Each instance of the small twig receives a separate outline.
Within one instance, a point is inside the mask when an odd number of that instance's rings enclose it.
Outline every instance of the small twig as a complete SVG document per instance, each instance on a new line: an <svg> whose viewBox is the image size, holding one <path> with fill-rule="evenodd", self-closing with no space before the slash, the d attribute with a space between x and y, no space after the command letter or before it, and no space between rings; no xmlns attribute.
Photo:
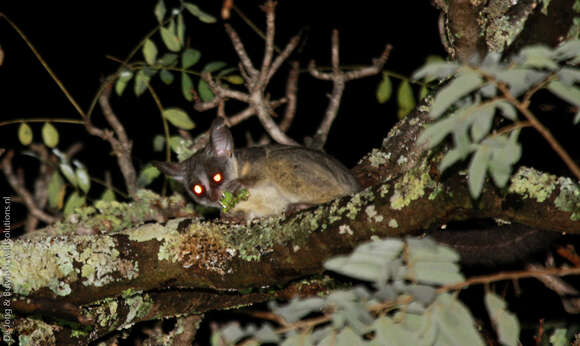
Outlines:
<svg viewBox="0 0 580 346"><path fill-rule="evenodd" d="M532 126L530 122L528 121L520 121L504 127L491 134L489 137L490 138L514 131L514 130L522 128L530 127Z"/></svg>
<svg viewBox="0 0 580 346"><path fill-rule="evenodd" d="M168 163L171 158L170 137L168 121L163 115L164 108L159 97L155 91L151 86L152 85L147 84L147 88L153 99L158 109L161 118L164 131L165 145L165 159Z"/></svg>
<svg viewBox="0 0 580 346"><path fill-rule="evenodd" d="M571 268L556 268L542 269L522 271L502 272L490 275L478 276L470 278L460 283L442 286L437 291L438 294L450 291L458 290L478 284L488 284L493 282L511 280L517 280L527 278L538 278L547 275L561 276L576 275L580 274L580 267L575 267Z"/></svg>
<svg viewBox="0 0 580 346"><path fill-rule="evenodd" d="M288 130L293 121L296 112L297 98L297 86L299 74L299 63L295 60L291 65L291 69L289 75L286 86L286 99L288 100L283 118L280 124L280 129L285 132Z"/></svg>
<svg viewBox="0 0 580 346"><path fill-rule="evenodd" d="M2 161L2 170L13 190L21 197L23 202L33 216L48 224L54 223L59 220L59 218L49 214L42 210L36 203L32 195L19 180L13 170L12 163L12 159L14 155L14 150L9 150Z"/></svg>
<svg viewBox="0 0 580 346"><path fill-rule="evenodd" d="M251 78L255 78L258 74L257 69L253 65L237 33L229 24L225 24L225 29L231 40L235 50L239 57L240 61L244 68L244 72Z"/></svg>
<svg viewBox="0 0 580 346"><path fill-rule="evenodd" d="M103 88L103 91L99 97L99 101L105 117L119 138L115 138L114 134L109 130L105 130L95 127L89 118L85 116L85 127L89 133L102 139L110 143L117 158L118 163L126 183L128 192L130 196L134 196L137 190L136 173L131 159L132 143L128 139L123 127L114 113L109 103L109 99L112 88L112 80L106 80L107 86Z"/></svg>
<svg viewBox="0 0 580 346"><path fill-rule="evenodd" d="M298 36L293 36L282 52L275 58L268 72L265 81L267 85L271 78L277 71L281 65L290 55L299 43L300 37Z"/></svg>
<svg viewBox="0 0 580 346"><path fill-rule="evenodd" d="M28 38L20 28L5 15L0 11L0 18L4 18L13 29L14 29L27 45L29 47L33 54L51 77L69 101L77 111L82 118L86 117L85 113L80 106L69 92L61 81L38 52L34 46Z"/></svg>
<svg viewBox="0 0 580 346"><path fill-rule="evenodd" d="M580 300L578 296L580 292L557 276L551 275L538 276L537 279L543 283L546 287L552 290L558 294L562 299L562 303L565 309L569 313L576 313L580 312ZM538 265L534 264L528 264L526 269L533 270L539 270L544 268Z"/></svg>
<svg viewBox="0 0 580 346"><path fill-rule="evenodd" d="M317 69L313 60L309 65L309 71L315 78L323 80L333 80L333 89L325 115L318 128L312 141L311 146L317 149L322 149L327 140L330 129L337 115L342 95L343 94L346 82L352 80L374 75L380 72L388 58L392 47L391 45L387 45L379 58L375 60L371 66L366 67L344 73L340 68L339 51L339 44L338 31L333 29L332 40L331 55L332 73L325 73Z"/></svg>
<svg viewBox="0 0 580 346"><path fill-rule="evenodd" d="M519 110L535 129L542 135L552 148L560 157L573 174L580 180L580 169L566 151L559 143L551 133L535 116L524 104L519 102L511 93L507 86L496 79L494 77L484 73L483 71L479 71L482 75L495 83L500 91L503 93L506 100Z"/></svg>
<svg viewBox="0 0 580 346"><path fill-rule="evenodd" d="M275 28L275 15L274 13L276 5L274 1L269 0L260 8L266 12L266 21L267 27L266 34L265 47L265 51L259 76L255 82L257 83L256 87L259 88L267 84L267 77L269 74L272 61L273 57L274 50L273 46L274 44Z"/></svg>

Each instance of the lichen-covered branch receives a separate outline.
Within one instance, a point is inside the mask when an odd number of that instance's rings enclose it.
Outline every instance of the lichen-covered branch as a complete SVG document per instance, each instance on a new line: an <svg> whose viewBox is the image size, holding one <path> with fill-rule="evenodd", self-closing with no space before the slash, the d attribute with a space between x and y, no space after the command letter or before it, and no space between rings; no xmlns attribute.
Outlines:
<svg viewBox="0 0 580 346"><path fill-rule="evenodd" d="M474 57L482 58L486 53L491 52L503 54L507 56L519 51L522 47L537 44L555 46L564 40L570 38L574 38L577 33L577 24L574 24L574 1L566 0L556 0L544 3L533 1L521 1L515 2L506 0L482 1L455 0L447 2L434 1L435 5L441 10L440 31L441 41L451 57L462 61L466 61Z"/></svg>

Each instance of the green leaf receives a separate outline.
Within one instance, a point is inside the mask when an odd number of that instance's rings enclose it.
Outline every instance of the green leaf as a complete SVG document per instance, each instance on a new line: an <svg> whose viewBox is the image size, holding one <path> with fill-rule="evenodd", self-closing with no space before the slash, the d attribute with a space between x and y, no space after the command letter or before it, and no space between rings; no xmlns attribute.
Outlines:
<svg viewBox="0 0 580 346"><path fill-rule="evenodd" d="M473 198L478 198L482 190L490 157L490 153L488 149L484 146L480 146L473 156L469 166L468 175L469 179L468 182L470 193Z"/></svg>
<svg viewBox="0 0 580 346"><path fill-rule="evenodd" d="M166 7L163 0L159 0L156 5L154 9L154 13L156 18L159 23L162 23L166 12Z"/></svg>
<svg viewBox="0 0 580 346"><path fill-rule="evenodd" d="M225 80L232 84L236 85L240 85L244 83L244 79L239 75L229 75L223 78L225 79Z"/></svg>
<svg viewBox="0 0 580 346"><path fill-rule="evenodd" d="M442 160L439 165L439 169L442 174L447 168L451 166L458 161L464 158L463 151L456 149L452 149L447 152Z"/></svg>
<svg viewBox="0 0 580 346"><path fill-rule="evenodd" d="M576 106L580 106L580 89L571 85L567 85L557 80L549 82L548 89L554 94L567 102L572 104Z"/></svg>
<svg viewBox="0 0 580 346"><path fill-rule="evenodd" d="M480 104L476 109L470 116L474 118L471 128L471 135L473 142L478 142L482 139L489 134L494 116L495 110L495 106L494 102L484 104Z"/></svg>
<svg viewBox="0 0 580 346"><path fill-rule="evenodd" d="M387 73L383 73L383 78L378 87L377 90L376 94L377 100L380 104L383 104L389 100L392 94L392 83L390 78Z"/></svg>
<svg viewBox="0 0 580 346"><path fill-rule="evenodd" d="M146 63L150 65L154 65L155 63L158 51L156 46L152 40L148 39L144 43L142 51L146 62Z"/></svg>
<svg viewBox="0 0 580 346"><path fill-rule="evenodd" d="M510 120L515 121L517 120L517 112L514 106L506 101L498 101L494 104L500 109L500 114L506 118Z"/></svg>
<svg viewBox="0 0 580 346"><path fill-rule="evenodd" d="M198 85L198 93L202 101L206 102L211 101L214 97L214 95L211 90L207 82L202 79L200 79Z"/></svg>
<svg viewBox="0 0 580 346"><path fill-rule="evenodd" d="M42 132L42 137L45 144L47 146L51 148L55 148L58 144L59 140L59 136L58 132L54 126L51 123L47 122L43 125Z"/></svg>
<svg viewBox="0 0 580 346"><path fill-rule="evenodd" d="M505 301L495 294L488 291L485 296L485 305L495 330L499 338L500 343L503 345L519 345L519 339L520 327L516 316L507 310Z"/></svg>
<svg viewBox="0 0 580 346"><path fill-rule="evenodd" d="M580 123L580 109L576 114L574 118L573 123L575 125L579 123Z"/></svg>
<svg viewBox="0 0 580 346"><path fill-rule="evenodd" d="M155 135L154 139L153 140L153 149L155 152L159 152L163 150L165 145L165 137L162 135Z"/></svg>
<svg viewBox="0 0 580 346"><path fill-rule="evenodd" d="M136 96L140 96L147 88L152 77L154 73L154 71L150 70L144 68L144 69L138 71L138 72L135 78L134 89L135 94Z"/></svg>
<svg viewBox="0 0 580 346"><path fill-rule="evenodd" d="M216 22L216 18L209 14L199 9L200 8L196 5L189 3L185 2L187 3L183 3L184 7L194 16L198 18L201 22L208 23L214 23Z"/></svg>
<svg viewBox="0 0 580 346"><path fill-rule="evenodd" d="M433 285L441 284L442 285L453 284L461 282L465 280L463 276L459 271L460 268L458 264L449 262L434 262L418 261L409 266L406 271L404 277L407 279L426 284Z"/></svg>
<svg viewBox="0 0 580 346"><path fill-rule="evenodd" d="M108 202L114 201L116 200L114 191L110 189L106 189L102 195L101 194L100 200Z"/></svg>
<svg viewBox="0 0 580 346"><path fill-rule="evenodd" d="M164 69L160 71L160 78L164 84L169 85L174 81L174 74L169 71Z"/></svg>
<svg viewBox="0 0 580 346"><path fill-rule="evenodd" d="M387 239L385 240L368 242L358 246L351 255L343 256L337 256L325 262L325 268L357 279L369 281L378 281L383 282L390 275L389 270L390 263L400 256L403 246L403 242L398 239Z"/></svg>
<svg viewBox="0 0 580 346"><path fill-rule="evenodd" d="M422 131L417 141L422 144L426 144L429 148L433 148L437 145L454 130L456 123L456 119L452 117L443 119L429 125L426 129Z"/></svg>
<svg viewBox="0 0 580 346"><path fill-rule="evenodd" d="M553 54L551 49L547 47L543 46L532 46L530 47L526 47L521 50L520 55L524 57L524 61L522 65L526 67L532 67L540 69L546 68L547 69L554 70L558 68L558 64L555 63L552 58Z"/></svg>
<svg viewBox="0 0 580 346"><path fill-rule="evenodd" d="M18 136L19 140L22 144L26 146L32 143L33 139L33 133L31 127L26 123L21 123L18 130Z"/></svg>
<svg viewBox="0 0 580 346"><path fill-rule="evenodd" d="M90 178L86 169L84 166L78 166L76 170L76 175L79 188L86 194L89 191L90 187Z"/></svg>
<svg viewBox="0 0 580 346"><path fill-rule="evenodd" d="M221 69L227 65L225 62L221 61L213 61L215 62L210 62L205 65L202 71L205 72L213 73L214 72Z"/></svg>
<svg viewBox="0 0 580 346"><path fill-rule="evenodd" d="M171 67L176 65L179 57L179 55L174 53L165 53L158 61L158 63L164 66L171 66Z"/></svg>
<svg viewBox="0 0 580 346"><path fill-rule="evenodd" d="M77 178L74 170L71 165L67 162L62 162L59 166L60 170L65 177L72 185L76 187L77 185Z"/></svg>
<svg viewBox="0 0 580 346"><path fill-rule="evenodd" d="M184 69L188 69L190 67L194 65L200 60L201 56L201 52L198 50L190 48L188 48L182 53L181 58L182 66Z"/></svg>
<svg viewBox="0 0 580 346"><path fill-rule="evenodd" d="M437 78L442 79L447 78L455 73L459 67L458 63L452 62L435 62L433 63L428 63L415 72L412 77L414 79L420 79L424 77L429 81Z"/></svg>
<svg viewBox="0 0 580 346"><path fill-rule="evenodd" d="M118 96L122 95L123 92L126 86L133 76L133 72L132 72L128 70L122 70L115 84L115 91Z"/></svg>
<svg viewBox="0 0 580 346"><path fill-rule="evenodd" d="M334 344L332 345L341 346L345 346L362 345L364 341L363 340L360 336L355 333L350 327L347 327L343 329L336 335L336 340Z"/></svg>
<svg viewBox="0 0 580 346"><path fill-rule="evenodd" d="M178 108L170 108L163 111L163 116L172 124L177 127L182 129L189 130L193 129L195 125L194 124L186 112Z"/></svg>
<svg viewBox="0 0 580 346"><path fill-rule="evenodd" d="M65 204L63 213L64 213L65 218L66 217L73 213L77 208L81 207L85 204L86 198L85 196L81 196L78 192L74 191L68 198Z"/></svg>
<svg viewBox="0 0 580 346"><path fill-rule="evenodd" d="M63 208L65 192L66 192L66 187L62 178L58 171L55 171L51 176L47 190L48 194L48 203L49 207L59 210Z"/></svg>
<svg viewBox="0 0 580 346"><path fill-rule="evenodd" d="M194 97L194 92L193 94L194 89L193 82L187 73L183 72L181 80L182 92L184 96L184 98L188 101L193 101ZM203 100L203 95L202 98Z"/></svg>
<svg viewBox="0 0 580 346"><path fill-rule="evenodd" d="M319 313L325 304L325 300L321 298L315 297L301 299L297 298L292 299L289 303L280 306L274 302L270 302L269 305L270 310L276 314L282 316L287 322L292 323L298 321L303 317L312 313Z"/></svg>
<svg viewBox="0 0 580 346"><path fill-rule="evenodd" d="M398 118L401 119L405 117L411 110L413 110L416 104L412 89L408 80L402 80L399 86L397 93L397 100L399 108L398 113Z"/></svg>
<svg viewBox="0 0 580 346"><path fill-rule="evenodd" d="M566 328L556 328L553 333L550 337L549 340L551 345L556 346L567 346L571 344L572 344L572 340L569 340L567 336L567 332Z"/></svg>
<svg viewBox="0 0 580 346"><path fill-rule="evenodd" d="M470 93L482 85L482 80L478 73L470 71L465 71L459 75L446 86L438 92L432 105L430 114L431 118L437 118L452 105L466 95Z"/></svg>
<svg viewBox="0 0 580 346"><path fill-rule="evenodd" d="M160 30L161 36L164 43L169 50L174 52L178 52L181 48L181 42L180 42L178 37L173 30L170 29L166 27L161 27Z"/></svg>
<svg viewBox="0 0 580 346"><path fill-rule="evenodd" d="M184 21L183 16L180 12L177 16L177 35L179 42L184 42L185 29L185 25Z"/></svg>
<svg viewBox="0 0 580 346"><path fill-rule="evenodd" d="M438 333L435 345L446 345L453 346L458 345L483 346L485 345L475 327L475 322L469 310L459 301L447 293L439 295L433 306L433 310L431 315L432 321L436 323L438 327Z"/></svg>
<svg viewBox="0 0 580 346"><path fill-rule="evenodd" d="M149 164L141 171L138 177L137 182L138 186L141 187L145 187L149 185L160 175L160 171L154 166Z"/></svg>

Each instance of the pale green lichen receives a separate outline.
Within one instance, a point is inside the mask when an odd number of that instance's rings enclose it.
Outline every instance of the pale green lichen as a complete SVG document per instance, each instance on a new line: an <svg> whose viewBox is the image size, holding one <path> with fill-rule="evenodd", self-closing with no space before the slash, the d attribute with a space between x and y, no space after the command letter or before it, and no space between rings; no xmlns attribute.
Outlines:
<svg viewBox="0 0 580 346"><path fill-rule="evenodd" d="M395 189L393 194L390 199L391 209L399 210L409 205L413 201L423 196L427 188L435 186L435 182L430 177L428 173L418 173L414 171L406 173L394 186Z"/></svg>
<svg viewBox="0 0 580 346"><path fill-rule="evenodd" d="M388 224L389 227L394 228L398 228L398 223L396 219L392 218L392 220L391 218Z"/></svg>
<svg viewBox="0 0 580 346"><path fill-rule="evenodd" d="M353 235L354 233L350 226L348 225L340 225L339 228L339 234L344 234Z"/></svg>
<svg viewBox="0 0 580 346"><path fill-rule="evenodd" d="M434 190L429 194L428 199L430 200L434 200L439 194L439 193L443 191L443 184L439 183L436 183L435 186Z"/></svg>
<svg viewBox="0 0 580 346"><path fill-rule="evenodd" d="M510 185L508 189L508 192L521 195L524 199L529 198L535 199L537 202L542 203L551 195L556 186L556 176L544 173L541 173L533 169L522 167L512 176Z"/></svg>
<svg viewBox="0 0 580 346"><path fill-rule="evenodd" d="M580 187L571 180L573 179L560 177L558 180L558 184L560 187L560 191L558 195L554 201L554 205L560 210L571 213L570 218L572 221L576 221L580 220Z"/></svg>
<svg viewBox="0 0 580 346"><path fill-rule="evenodd" d="M401 166L408 162L408 158L403 155L402 156L401 155L397 161L397 163L400 167Z"/></svg>
<svg viewBox="0 0 580 346"><path fill-rule="evenodd" d="M9 271L0 270L0 282L8 282L12 283L13 292L22 295L26 295L45 286L58 295L67 295L72 290L66 280L72 280L76 278L76 273L73 265L75 258L78 254L75 245L70 243L66 237L48 237L39 241L29 241L25 240L12 242L3 241L0 250L2 254L0 258L1 268L10 268Z"/></svg>
<svg viewBox="0 0 580 346"><path fill-rule="evenodd" d="M36 240L25 239L12 242L8 248L5 241L0 248L4 255L0 257L2 267L11 269L7 271L0 271L0 280L7 280L12 283L14 292L21 295L27 295L39 289L46 287L58 295L64 296L71 293L70 283L77 281L80 277L84 285L102 286L115 280L132 279L138 276L138 263L127 259L121 259L116 248L117 244L112 237L100 236L96 242L93 236L79 236L72 238L65 236L58 236L35 239ZM8 250L10 256L5 256ZM84 249L80 253L78 249Z"/></svg>
<svg viewBox="0 0 580 346"><path fill-rule="evenodd" d="M117 320L118 302L115 300L111 300L102 304L95 310L95 314L98 318L97 323L103 328L108 327L109 330L115 330L116 328L112 323Z"/></svg>
<svg viewBox="0 0 580 346"><path fill-rule="evenodd" d="M391 153L387 153L375 148L374 147L368 157L368 160L372 167L378 168L378 167L387 163L391 156Z"/></svg>
<svg viewBox="0 0 580 346"><path fill-rule="evenodd" d="M112 237L104 236L99 238L99 241L87 241L84 247L84 251L80 254L76 260L82 264L81 270L82 284L86 286L92 286L101 287L116 280L114 274L121 273L124 279L135 279L138 275L138 263L125 259L120 258L115 240Z"/></svg>
<svg viewBox="0 0 580 346"><path fill-rule="evenodd" d="M125 302L129 309L123 328L129 328L136 320L140 320L148 314L153 306L153 302L149 295L138 295L126 299Z"/></svg>
<svg viewBox="0 0 580 346"><path fill-rule="evenodd" d="M369 202L371 202L375 199L374 194L370 188L368 188L354 195L346 205L344 208L347 210L346 215L349 219L354 220L360 211L361 207Z"/></svg>
<svg viewBox="0 0 580 346"><path fill-rule="evenodd" d="M383 198L389 193L389 185L387 184L382 184L380 188L379 189L379 195L382 199Z"/></svg>
<svg viewBox="0 0 580 346"><path fill-rule="evenodd" d="M18 344L22 346L51 345L56 345L56 340L55 334L56 328L41 320L32 318L23 318L16 328L16 331L19 335Z"/></svg>
<svg viewBox="0 0 580 346"><path fill-rule="evenodd" d="M367 216L368 220L368 222L376 222L374 223L382 222L383 220L383 216L378 214L376 210L374 205L370 205L365 208L365 212Z"/></svg>

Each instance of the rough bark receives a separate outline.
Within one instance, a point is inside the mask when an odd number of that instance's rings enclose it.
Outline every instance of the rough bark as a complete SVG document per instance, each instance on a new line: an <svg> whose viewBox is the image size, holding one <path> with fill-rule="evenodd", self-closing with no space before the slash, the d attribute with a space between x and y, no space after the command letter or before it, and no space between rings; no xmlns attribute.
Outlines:
<svg viewBox="0 0 580 346"><path fill-rule="evenodd" d="M413 144L427 117L418 110L399 124L384 141L382 148L374 150L363 158L355 170L367 188L361 192L289 217L281 216L246 225L241 225L187 218L179 218L90 235L78 230L112 223L94 208L63 223L25 239L14 240L12 247L11 279L18 297L13 306L21 311L32 310L50 315L58 315L90 326L84 334L73 328L63 327L53 332L56 340L64 340L74 335L85 341L94 340L107 332L139 321L246 305L284 295L290 283L323 272L322 262L332 256L349 252L358 244L373 237L400 236L435 228L450 221L477 218L498 218L549 231L580 233L580 190L570 179L542 173L530 168L521 168L513 177L507 189L499 190L488 182L481 198L474 201L470 196L464 176L459 171L441 176L436 168L442 153L422 150ZM21 318L20 326L28 325L31 319ZM117 210L100 205L104 212ZM138 202L128 208L139 209ZM151 205L146 197L140 202ZM156 199L152 194L141 194ZM268 293L259 293L267 288Z"/></svg>

